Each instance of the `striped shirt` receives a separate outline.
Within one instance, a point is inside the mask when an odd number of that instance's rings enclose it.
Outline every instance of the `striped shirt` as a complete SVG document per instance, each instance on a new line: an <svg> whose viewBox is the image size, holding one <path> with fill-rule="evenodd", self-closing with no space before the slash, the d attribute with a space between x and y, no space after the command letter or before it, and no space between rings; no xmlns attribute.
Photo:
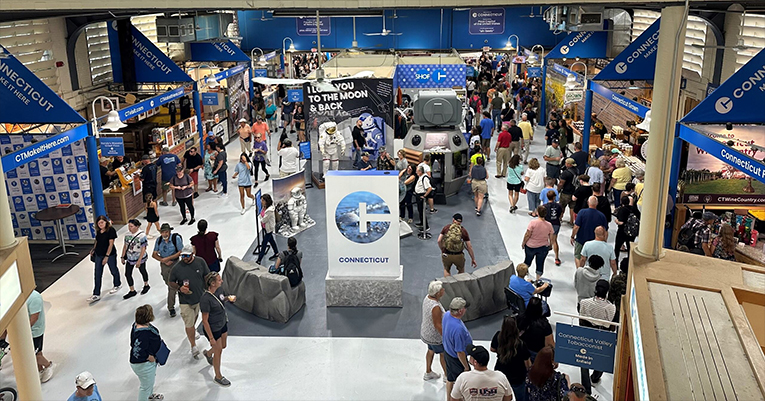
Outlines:
<svg viewBox="0 0 765 401"><path fill-rule="evenodd" d="M615 305L604 299L596 297L585 299L580 302L580 308L579 315L585 317L589 317L606 321L612 321L615 314ZM612 326L605 326L600 323L592 322L588 320L591 324L597 328L604 329L608 329Z"/></svg>

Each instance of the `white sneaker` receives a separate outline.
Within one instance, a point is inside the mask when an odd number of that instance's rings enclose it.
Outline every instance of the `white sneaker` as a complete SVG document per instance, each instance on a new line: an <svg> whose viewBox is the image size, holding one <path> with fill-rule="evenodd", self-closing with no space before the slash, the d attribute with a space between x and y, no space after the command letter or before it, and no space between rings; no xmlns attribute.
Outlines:
<svg viewBox="0 0 765 401"><path fill-rule="evenodd" d="M245 214L247 209L246 208L242 208L241 212L239 213L242 215L244 215Z"/></svg>
<svg viewBox="0 0 765 401"><path fill-rule="evenodd" d="M93 295L86 299L88 303L92 303L96 302L101 299L100 296L96 295Z"/></svg>
<svg viewBox="0 0 765 401"><path fill-rule="evenodd" d="M55 366L55 365L52 361L51 364L40 372L40 379L42 383L44 383L48 381L52 378L54 372Z"/></svg>
<svg viewBox="0 0 765 401"><path fill-rule="evenodd" d="M441 375L433 371L424 374L423 379L424 380L432 380L437 379L441 377Z"/></svg>
<svg viewBox="0 0 765 401"><path fill-rule="evenodd" d="M150 400L164 400L164 395L157 393L151 395L147 398Z"/></svg>
<svg viewBox="0 0 765 401"><path fill-rule="evenodd" d="M109 294L114 294L118 292L121 288L121 286L117 286L115 287L109 291Z"/></svg>
<svg viewBox="0 0 765 401"><path fill-rule="evenodd" d="M191 350L192 351L192 355L194 359L199 359L200 352L198 348L195 346L193 346Z"/></svg>
<svg viewBox="0 0 765 401"><path fill-rule="evenodd" d="M252 201L251 206L255 206L256 204L256 199L252 199Z"/></svg>

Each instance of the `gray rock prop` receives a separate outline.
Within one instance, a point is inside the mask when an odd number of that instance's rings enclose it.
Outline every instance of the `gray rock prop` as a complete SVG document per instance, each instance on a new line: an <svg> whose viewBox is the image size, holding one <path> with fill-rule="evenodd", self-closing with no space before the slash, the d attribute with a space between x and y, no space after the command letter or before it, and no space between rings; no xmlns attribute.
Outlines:
<svg viewBox="0 0 765 401"><path fill-rule="evenodd" d="M445 294L440 301L448 312L450 301L456 297L462 297L468 302L467 310L462 320L467 321L474 320L507 309L507 303L504 288L508 286L510 278L515 272L513 261L507 260L494 265L480 268L471 273L463 273L437 279L442 281Z"/></svg>

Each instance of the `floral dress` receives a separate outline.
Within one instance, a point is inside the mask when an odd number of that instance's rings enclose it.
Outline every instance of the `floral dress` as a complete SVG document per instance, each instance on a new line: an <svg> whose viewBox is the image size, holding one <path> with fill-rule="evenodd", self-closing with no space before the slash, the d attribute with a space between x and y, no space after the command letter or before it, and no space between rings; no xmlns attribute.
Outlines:
<svg viewBox="0 0 765 401"><path fill-rule="evenodd" d="M528 394L527 401L554 401L558 399L565 400L568 389L568 384L566 379L561 372L555 372L554 376L551 376L541 389L531 383L527 376L526 383ZM560 392L558 397L556 394L556 390Z"/></svg>
<svg viewBox="0 0 765 401"><path fill-rule="evenodd" d="M215 152L205 152L204 159L204 171L205 179L212 180L216 178L216 176L213 172L213 166L212 164L214 160L215 156Z"/></svg>

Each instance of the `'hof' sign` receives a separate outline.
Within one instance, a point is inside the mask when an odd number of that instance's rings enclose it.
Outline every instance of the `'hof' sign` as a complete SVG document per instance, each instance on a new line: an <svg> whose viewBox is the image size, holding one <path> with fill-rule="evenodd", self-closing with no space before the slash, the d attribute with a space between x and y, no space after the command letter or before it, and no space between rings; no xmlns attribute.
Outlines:
<svg viewBox="0 0 765 401"><path fill-rule="evenodd" d="M400 273L399 253L398 182L396 172L384 171L330 171L325 174L326 192L326 207L329 277L398 277Z"/></svg>

